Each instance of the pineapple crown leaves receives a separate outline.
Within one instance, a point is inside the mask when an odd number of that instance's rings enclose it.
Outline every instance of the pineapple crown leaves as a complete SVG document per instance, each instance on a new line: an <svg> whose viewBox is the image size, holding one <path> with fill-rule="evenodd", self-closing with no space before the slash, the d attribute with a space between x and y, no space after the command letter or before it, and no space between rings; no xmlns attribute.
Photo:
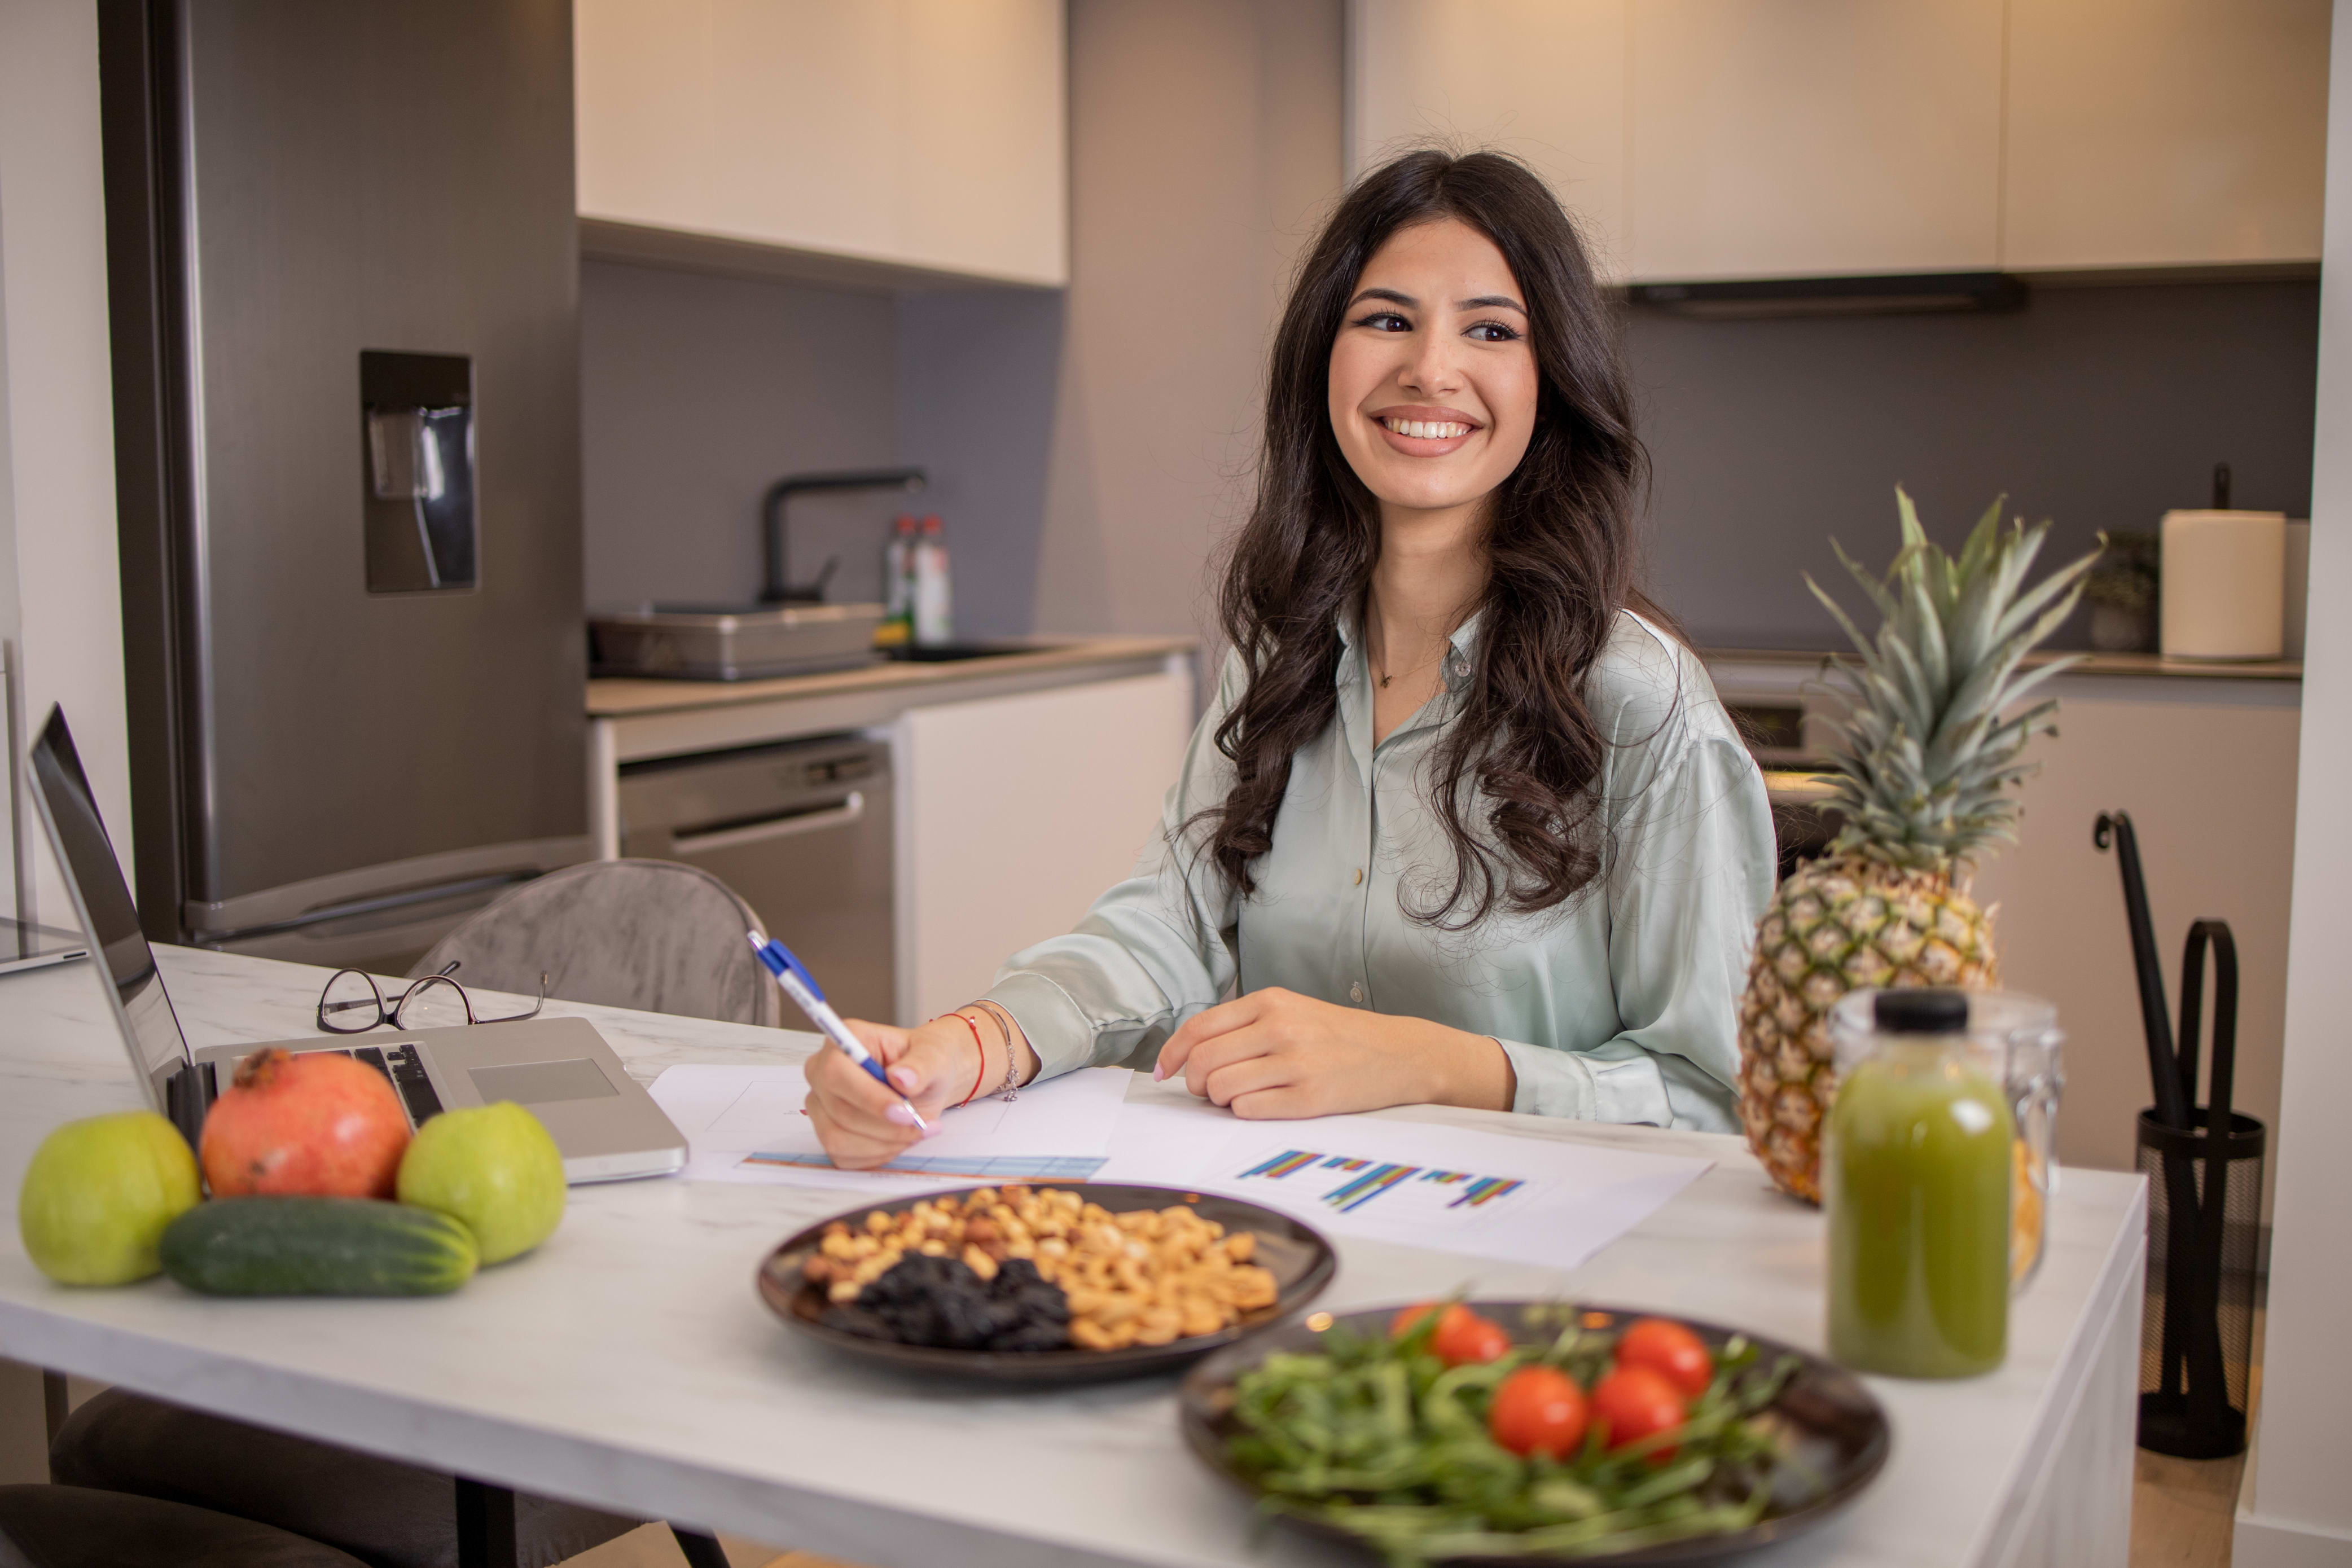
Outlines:
<svg viewBox="0 0 2352 1568"><path fill-rule="evenodd" d="M2017 802L2007 790L2033 771L2021 755L2034 734L2053 733L2054 698L2020 707L2026 695L2080 660L2062 659L2020 675L2018 666L2074 609L2098 550L2058 569L2029 589L2024 583L2051 526L2000 525L2003 496L1983 513L1956 558L1927 538L1909 496L1896 488L1903 546L1884 578L1875 577L1832 541L1832 549L1883 617L1876 638L1869 638L1809 573L1805 581L1859 651L1859 667L1832 656L1824 665L1844 674L1852 689L1822 685L1844 709L1831 727L1839 738L1833 805L1847 820L1833 847L1902 868L1948 872L1984 849L2013 838Z"/></svg>

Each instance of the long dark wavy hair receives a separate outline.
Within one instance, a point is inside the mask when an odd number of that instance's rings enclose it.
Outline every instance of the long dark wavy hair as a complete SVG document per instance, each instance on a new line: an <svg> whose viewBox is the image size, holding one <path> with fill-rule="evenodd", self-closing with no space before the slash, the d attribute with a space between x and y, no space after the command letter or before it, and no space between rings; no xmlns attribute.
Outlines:
<svg viewBox="0 0 2352 1568"><path fill-rule="evenodd" d="M1255 892L1252 864L1268 850L1296 753L1335 720L1340 620L1363 601L1380 550L1379 505L1338 446L1328 408L1329 355L1362 271L1379 247L1402 228L1451 217L1471 225L1497 246L1522 291L1539 385L1532 437L1521 463L1490 497L1484 543L1489 566L1475 665L1458 716L1433 754L1429 792L1454 860L1442 895L1408 914L1439 929L1464 930L1497 909L1528 915L1565 902L1600 873L1603 849L1597 784L1608 744L1583 700L1584 677L1623 608L1653 609L1636 586L1635 501L1648 475L1612 319L1575 228L1541 177L1507 155L1418 151L1369 172L1346 193L1301 265L1272 348L1262 459L1253 511L1233 544L1220 595L1220 623L1248 670L1247 686L1214 737L1236 775L1223 803L1202 813L1201 847L1244 895Z"/></svg>

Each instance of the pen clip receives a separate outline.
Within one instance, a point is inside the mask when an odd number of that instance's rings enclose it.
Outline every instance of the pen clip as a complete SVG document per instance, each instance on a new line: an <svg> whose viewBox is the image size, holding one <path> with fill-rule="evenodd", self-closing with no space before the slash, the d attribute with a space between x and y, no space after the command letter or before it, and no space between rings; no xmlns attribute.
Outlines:
<svg viewBox="0 0 2352 1568"><path fill-rule="evenodd" d="M757 932L748 933L755 951L771 971L780 976L788 971L820 1002L826 1000L824 990L806 967L781 941Z"/></svg>

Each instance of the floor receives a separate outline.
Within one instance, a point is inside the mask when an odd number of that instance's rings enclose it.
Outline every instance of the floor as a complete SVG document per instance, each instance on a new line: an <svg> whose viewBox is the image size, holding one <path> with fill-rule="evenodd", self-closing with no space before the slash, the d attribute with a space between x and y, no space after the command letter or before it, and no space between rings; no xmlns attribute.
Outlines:
<svg viewBox="0 0 2352 1568"><path fill-rule="evenodd" d="M2130 1568L2227 1568L2231 1562L2232 1528L2244 1458L2188 1461L2141 1450L2137 1451Z"/></svg>

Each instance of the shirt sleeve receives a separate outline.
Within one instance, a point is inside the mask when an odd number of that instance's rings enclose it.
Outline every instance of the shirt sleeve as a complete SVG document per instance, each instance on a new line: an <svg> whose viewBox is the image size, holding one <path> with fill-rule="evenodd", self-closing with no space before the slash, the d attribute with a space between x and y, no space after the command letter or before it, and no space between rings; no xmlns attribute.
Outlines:
<svg viewBox="0 0 2352 1568"><path fill-rule="evenodd" d="M1517 1075L1516 1112L1713 1131L1737 1131L1737 1009L1758 922L1769 902L1777 873L1777 846L1761 776L1744 747L1727 733L1696 736L1629 798L1613 828L1605 889L1610 920L1609 959L1621 1031L1594 1047L1574 1052L1501 1040Z"/></svg>
<svg viewBox="0 0 2352 1568"><path fill-rule="evenodd" d="M1223 801L1232 784L1232 764L1216 749L1215 732L1237 698L1244 680L1238 654L1228 657L1214 699L1193 732L1180 775L1164 798L1159 832L1139 857L1134 872L1098 898L1073 931L1016 952L1001 968L986 998L1012 1013L1040 1059L1040 1079L1089 1065L1110 1064L1162 1043L1185 1019L1219 1002L1235 980L1238 902L1226 880L1201 851L1202 831L1187 825L1202 811Z"/></svg>

